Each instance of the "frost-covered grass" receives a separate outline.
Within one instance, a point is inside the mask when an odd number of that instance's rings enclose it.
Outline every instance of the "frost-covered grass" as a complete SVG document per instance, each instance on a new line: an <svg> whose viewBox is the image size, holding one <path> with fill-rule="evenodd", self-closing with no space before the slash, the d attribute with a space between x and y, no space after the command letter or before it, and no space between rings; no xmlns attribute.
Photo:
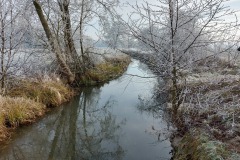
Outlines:
<svg viewBox="0 0 240 160"><path fill-rule="evenodd" d="M225 82L239 81L240 79L240 75L225 74L221 74L216 72L215 73L209 72L202 72L204 73L195 74L195 73L190 75L186 77L186 82L189 83L215 83L213 84L219 83L224 81Z"/></svg>
<svg viewBox="0 0 240 160"><path fill-rule="evenodd" d="M212 140L212 138L206 133L201 130L195 129L190 131L186 134L184 136L181 140L175 154L175 158L179 160L184 160L188 159L195 160L228 160L226 159L233 160L238 160L240 157L239 155L229 152L227 145L217 140Z"/></svg>
<svg viewBox="0 0 240 160"><path fill-rule="evenodd" d="M89 49L87 53L89 53L89 57L92 63L96 65L98 65L104 63L110 59L114 59L115 58L120 59L124 59L128 58L128 56L120 51L119 50L115 50L110 48L93 48Z"/></svg>
<svg viewBox="0 0 240 160"><path fill-rule="evenodd" d="M223 59L216 59L214 60L207 60L207 62L201 62L198 67L190 72L187 71L179 82L179 85L182 89L181 93L182 103L179 109L179 113L182 117L182 122L186 128L190 129L195 128L199 128L210 135L209 139L214 143L205 144L214 147L215 141L223 142L228 152L235 152L239 154L231 155L231 157L237 156L239 158L240 149L238 149L240 144L240 82L240 75L239 77L240 66L236 65L232 65ZM199 152L205 150L201 146ZM222 157L218 157L218 159L226 159ZM217 159L216 156L211 159ZM199 145L203 145L202 141ZM205 160L209 158L204 157ZM233 158L228 158L229 159L235 159Z"/></svg>
<svg viewBox="0 0 240 160"><path fill-rule="evenodd" d="M185 92L189 92L184 95L184 100L180 112L184 115L185 119L185 123L190 126L194 126L200 124L203 126L208 127L210 132L217 138L222 139L228 138L232 138L235 136L240 136L240 94L240 90L239 81L219 81L216 83L196 83L185 86Z"/></svg>

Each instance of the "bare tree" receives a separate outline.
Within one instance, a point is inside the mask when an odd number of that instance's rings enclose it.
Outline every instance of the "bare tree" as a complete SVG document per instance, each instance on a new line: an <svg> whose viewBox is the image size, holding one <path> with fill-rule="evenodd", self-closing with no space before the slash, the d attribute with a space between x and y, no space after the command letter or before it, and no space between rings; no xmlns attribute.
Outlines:
<svg viewBox="0 0 240 160"><path fill-rule="evenodd" d="M69 66L66 62L66 61L63 56L62 53L61 49L57 40L57 39L50 29L48 22L45 16L41 5L38 0L33 0L33 5L34 3L35 8L40 20L46 35L49 42L50 46L52 50L55 54L59 64L60 64L61 67L63 72L67 78L69 83L71 83L75 80L75 76L73 72L71 70Z"/></svg>
<svg viewBox="0 0 240 160"><path fill-rule="evenodd" d="M113 17L111 17L111 20L107 19L103 21L102 22L103 34L104 40L111 48L115 49L122 46L121 43L123 42L122 39L125 34L126 30L125 26L118 20Z"/></svg>
<svg viewBox="0 0 240 160"><path fill-rule="evenodd" d="M20 69L21 65L23 62L23 56L22 58L19 52L24 42L24 37L27 30L28 26L25 22L25 18L23 12L26 6L24 4L17 6L16 1L12 0L0 0L0 54L0 67L1 65L0 74L0 80L1 86L0 86L2 94L4 94L6 87L8 79L9 78L15 75L18 70Z"/></svg>
<svg viewBox="0 0 240 160"><path fill-rule="evenodd" d="M106 9L109 4L115 3L115 0L109 1L97 1L99 0L91 1L86 0L76 1L67 0L47 1L42 1L41 3L37 0L32 0L33 3L38 16L46 35L48 42L47 42L51 48L51 50L56 56L57 61L59 64L63 74L67 77L69 83L78 82L80 75L84 73L87 67L92 66L89 60L88 51L84 45L85 41L84 38L88 36L84 35L85 28L88 24L91 21L95 18L100 18L100 16L104 11L108 12L111 11ZM76 44L78 43L75 37L78 36L80 47L80 54L77 50Z"/></svg>
<svg viewBox="0 0 240 160"><path fill-rule="evenodd" d="M226 16L230 16L234 15L234 11L229 10L229 8L224 5L225 0L195 0L191 1L187 0L158 0L157 3L151 4L147 2L141 5L131 5L134 10L129 18L130 23L125 23L128 27L133 35L142 43L146 45L154 60L154 70L156 70L162 78L170 80L171 84L171 100L174 114L177 114L178 107L181 103L181 98L180 94L181 90L179 85L180 75L182 70L187 70L190 72L192 67L196 62L221 53L230 49L236 45L238 40L237 33L239 26L236 20L230 21L225 21ZM214 44L218 44L220 42L231 42L231 46L225 47L220 51L212 49ZM146 35L141 33L145 29Z"/></svg>
<svg viewBox="0 0 240 160"><path fill-rule="evenodd" d="M64 37L66 53L67 54L69 53L71 55L71 59L76 60L78 59L77 52L75 47L73 38L72 33L72 29L70 15L69 7L70 3L70 0L58 0L58 4L61 11L62 22L64 26L63 28L64 30Z"/></svg>

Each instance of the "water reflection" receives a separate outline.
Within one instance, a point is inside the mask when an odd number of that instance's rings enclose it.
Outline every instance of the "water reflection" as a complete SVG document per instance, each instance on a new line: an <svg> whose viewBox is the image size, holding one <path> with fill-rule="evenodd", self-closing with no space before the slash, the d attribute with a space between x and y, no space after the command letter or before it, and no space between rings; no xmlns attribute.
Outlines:
<svg viewBox="0 0 240 160"><path fill-rule="evenodd" d="M79 96L75 97L71 102L49 114L37 123L27 127L19 128L8 146L0 151L0 160L11 159L22 159L37 160L56 159L65 160L69 159L90 160L106 160L110 159L115 160L119 159L128 160L163 160L171 158L171 145L167 136L168 132L169 124L165 121L163 112L160 105L155 105L160 102L155 98L155 86L158 81L156 78L139 78L142 77L153 77L152 73L142 64L134 60L130 65L127 71L127 74L101 87L87 88L83 89ZM139 101L139 95L144 100ZM128 76L130 75L139 75L137 76Z"/></svg>
<svg viewBox="0 0 240 160"><path fill-rule="evenodd" d="M139 103L138 101L137 108L142 112L146 112L146 114L151 114L153 117L158 118L164 118L165 122L169 122L170 120L168 119L169 114L166 113L166 109L168 101L168 94L166 93L167 92L158 87L162 85L161 84L159 85L159 83L162 83L164 82L160 82L154 85L153 90L153 91L152 95L143 96L139 95L138 97Z"/></svg>
<svg viewBox="0 0 240 160"><path fill-rule="evenodd" d="M34 128L34 130L29 130L22 134L23 138L17 144L13 144L12 149L8 150L7 156L5 153L1 153L1 159L77 159L86 159L90 160L103 159L122 159L124 152L122 148L119 144L119 136L121 127L126 122L116 123L116 117L109 112L109 109L115 102L110 98L106 101L104 105L99 105L99 98L100 88L89 88L82 91L80 97L75 97L73 101L62 109L56 114L51 115L41 123L37 124ZM23 135L27 134L27 136Z"/></svg>
<svg viewBox="0 0 240 160"><path fill-rule="evenodd" d="M167 94L163 92L159 92L159 85L154 86L153 95L149 96L143 96L145 97L140 96L138 97L139 101L137 107L141 114L146 114L162 121L161 123L166 123L166 127L162 128L157 125L152 125L150 129L146 130L146 134L147 133L156 137L154 143L161 143L165 141L169 141L170 135L171 130L173 130L170 120L169 114L167 113L166 108L168 100Z"/></svg>

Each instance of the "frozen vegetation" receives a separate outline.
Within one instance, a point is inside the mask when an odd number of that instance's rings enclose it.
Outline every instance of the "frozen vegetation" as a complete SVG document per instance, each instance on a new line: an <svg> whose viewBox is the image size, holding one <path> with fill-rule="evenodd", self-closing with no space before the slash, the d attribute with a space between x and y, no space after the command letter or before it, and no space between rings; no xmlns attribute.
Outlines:
<svg viewBox="0 0 240 160"><path fill-rule="evenodd" d="M1 98L4 103L0 108L0 131L6 131L8 127L14 127L26 121L23 117L28 117L30 122L34 116L17 112L22 108L16 110L4 109L4 105L11 101L15 104L19 97L26 98L26 107L33 101L49 106L56 106L70 98L72 88L78 88L84 85L94 85L103 83L120 75L124 72L130 62L130 58L125 53L147 64L162 84L157 87L156 97L161 97L162 93L167 94L166 107L176 132L173 141L179 136L179 144L175 143L175 159L234 159L240 152L239 148L240 142L240 90L239 81L240 75L239 42L240 25L236 15L238 11L230 9L223 0L161 0L154 2L144 2L133 4L122 4L117 0L97 0L87 1L61 0L53 1L41 0L23 1L11 0L0 0L0 84ZM127 17L118 12L126 6L130 9ZM93 46L104 45L112 49L101 49ZM88 34L96 32L96 36L93 40ZM13 113L17 118L9 117L6 113ZM209 149L210 151L203 156L199 154ZM189 146L193 146L193 152L188 151ZM200 140L193 144L191 142L199 138ZM36 107L36 117L40 107ZM1 137L8 137L7 133L0 136ZM53 97L49 100L44 96ZM154 110L161 110L159 106Z"/></svg>

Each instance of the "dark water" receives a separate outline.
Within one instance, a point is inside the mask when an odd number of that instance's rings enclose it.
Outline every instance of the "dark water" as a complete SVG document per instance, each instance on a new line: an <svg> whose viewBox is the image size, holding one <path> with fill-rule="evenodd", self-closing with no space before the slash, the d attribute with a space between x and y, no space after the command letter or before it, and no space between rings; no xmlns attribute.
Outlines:
<svg viewBox="0 0 240 160"><path fill-rule="evenodd" d="M153 94L153 90L157 80L154 78L149 79L125 75L101 87L89 88L84 88L80 95L75 97L71 102L59 108L57 108L40 121L32 125L24 127L18 129L16 133L13 137L12 141L0 151L0 160L7 159L45 160L49 159L64 160L72 159L87 160L106 160L110 159L115 160L121 159L126 160L162 160L171 158L171 148L168 136L168 126L160 112L156 114L142 110L144 103L141 103L139 99L151 99ZM133 60L127 71L128 74L135 74L141 76L154 76L145 68L147 67L137 61Z"/></svg>

